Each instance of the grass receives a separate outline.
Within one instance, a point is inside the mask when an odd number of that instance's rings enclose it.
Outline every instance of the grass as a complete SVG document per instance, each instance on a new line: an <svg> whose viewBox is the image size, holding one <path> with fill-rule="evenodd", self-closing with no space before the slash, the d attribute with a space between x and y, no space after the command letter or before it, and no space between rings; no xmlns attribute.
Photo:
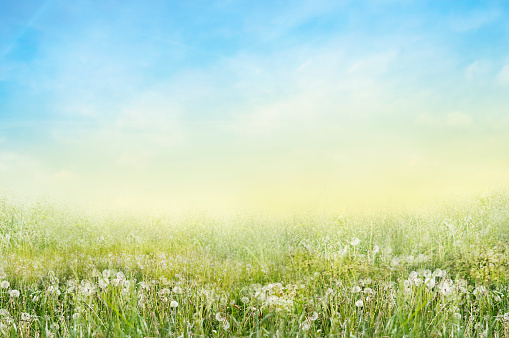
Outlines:
<svg viewBox="0 0 509 338"><path fill-rule="evenodd" d="M391 212L367 215L306 215L274 218L239 215L215 218L198 215L183 217L147 217L112 214L91 215L45 203L16 203L6 197L0 200L0 330L5 337L190 337L194 336L313 337L331 336L338 337L444 337L509 337L509 193L495 193L467 203L424 212L404 213Z"/></svg>

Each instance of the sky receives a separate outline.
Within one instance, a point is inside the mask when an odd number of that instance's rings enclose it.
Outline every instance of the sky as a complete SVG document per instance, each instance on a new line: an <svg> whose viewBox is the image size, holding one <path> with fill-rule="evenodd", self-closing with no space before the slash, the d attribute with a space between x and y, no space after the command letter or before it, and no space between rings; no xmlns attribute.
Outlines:
<svg viewBox="0 0 509 338"><path fill-rule="evenodd" d="M382 204L422 203L448 196L472 193L509 183L509 3L505 1L350 0L239 1L103 0L3 0L0 4L0 190L95 201L132 208L143 205L164 208L258 208L288 210L307 208L336 208Z"/></svg>

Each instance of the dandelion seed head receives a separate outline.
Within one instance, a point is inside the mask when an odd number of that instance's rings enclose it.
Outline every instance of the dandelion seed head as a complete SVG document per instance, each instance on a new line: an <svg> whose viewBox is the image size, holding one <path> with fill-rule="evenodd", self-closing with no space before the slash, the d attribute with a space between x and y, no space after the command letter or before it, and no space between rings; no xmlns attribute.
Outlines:
<svg viewBox="0 0 509 338"><path fill-rule="evenodd" d="M360 244L361 240L358 238L354 238L349 242L352 246L356 246Z"/></svg>
<svg viewBox="0 0 509 338"><path fill-rule="evenodd" d="M29 321L31 317L29 313L22 312L21 315L21 320L24 321Z"/></svg>
<svg viewBox="0 0 509 338"><path fill-rule="evenodd" d="M10 296L13 298L18 298L20 296L20 292L17 290L15 289L10 291Z"/></svg>
<svg viewBox="0 0 509 338"><path fill-rule="evenodd" d="M355 286L352 288L352 292L354 293L358 293L361 292L361 288L359 286Z"/></svg>
<svg viewBox="0 0 509 338"><path fill-rule="evenodd" d="M10 287L10 283L7 281L5 280L0 283L1 288L8 289Z"/></svg>
<svg viewBox="0 0 509 338"><path fill-rule="evenodd" d="M360 307L358 308L363 307L363 302L362 300L358 300L355 302L355 306Z"/></svg>
<svg viewBox="0 0 509 338"><path fill-rule="evenodd" d="M313 321L317 320L319 316L317 312L315 311L309 318L309 320Z"/></svg>
<svg viewBox="0 0 509 338"><path fill-rule="evenodd" d="M179 305L177 301L173 300L170 302L170 307L173 308L177 308Z"/></svg>

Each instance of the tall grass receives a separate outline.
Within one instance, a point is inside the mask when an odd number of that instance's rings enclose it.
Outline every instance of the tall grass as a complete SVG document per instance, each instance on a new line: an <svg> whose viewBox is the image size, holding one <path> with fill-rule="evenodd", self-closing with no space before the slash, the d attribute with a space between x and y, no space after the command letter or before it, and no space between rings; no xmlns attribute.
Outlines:
<svg viewBox="0 0 509 338"><path fill-rule="evenodd" d="M0 329L3 336L44 337L75 337L280 336L398 337L445 336L473 337L482 336L509 337L509 194L499 193L475 199L468 204L452 206L426 212L402 213L391 212L366 215L306 215L274 218L239 215L215 218L198 215L183 217L131 217L115 214L90 215L45 203L15 203L6 198L0 200Z"/></svg>

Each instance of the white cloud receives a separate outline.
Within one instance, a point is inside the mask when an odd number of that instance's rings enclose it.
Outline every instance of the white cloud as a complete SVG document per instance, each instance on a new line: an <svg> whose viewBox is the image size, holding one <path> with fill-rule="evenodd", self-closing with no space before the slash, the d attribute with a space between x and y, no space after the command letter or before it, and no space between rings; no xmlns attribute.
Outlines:
<svg viewBox="0 0 509 338"><path fill-rule="evenodd" d="M478 80L486 76L491 69L491 64L488 60L484 59L480 59L475 61L466 67L465 72L465 78L470 81L473 81Z"/></svg>
<svg viewBox="0 0 509 338"><path fill-rule="evenodd" d="M457 128L463 128L472 125L473 120L471 116L467 114L460 111L450 112L446 117L446 122L449 126Z"/></svg>
<svg viewBox="0 0 509 338"><path fill-rule="evenodd" d="M503 66L499 72L496 77L497 83L501 85L509 85L509 64L507 64Z"/></svg>

